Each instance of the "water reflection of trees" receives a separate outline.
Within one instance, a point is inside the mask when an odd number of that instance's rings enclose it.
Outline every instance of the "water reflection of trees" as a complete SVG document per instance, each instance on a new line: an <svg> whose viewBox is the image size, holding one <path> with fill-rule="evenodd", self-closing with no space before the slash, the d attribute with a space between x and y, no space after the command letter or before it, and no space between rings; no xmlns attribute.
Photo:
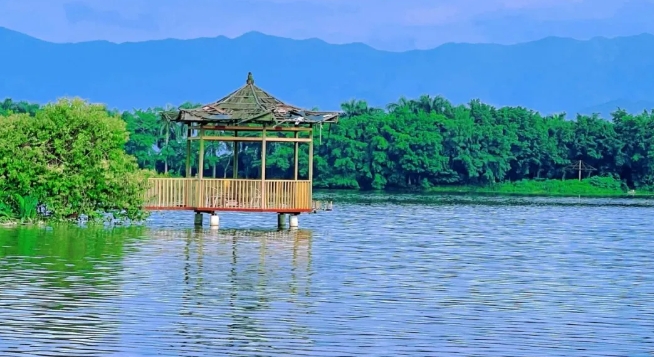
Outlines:
<svg viewBox="0 0 654 357"><path fill-rule="evenodd" d="M285 324L289 325L284 333L299 335L307 328L287 319L287 314L280 316L280 307L285 305L294 310L292 315L300 313L304 307L300 297L309 297L311 282L311 246L312 232L308 230L289 230L275 231L253 230L195 230L179 231L153 231L152 236L159 239L184 239L183 283L185 287L181 297L180 315L186 317L177 324L176 332L181 342L179 348L184 349L191 348L192 344L220 344L226 348L240 349L245 344L270 342L270 337ZM208 336L222 336L208 342ZM197 321L215 321L210 324L197 323ZM287 321L279 321L281 316Z"/></svg>
<svg viewBox="0 0 654 357"><path fill-rule="evenodd" d="M280 231L242 230L161 230L138 227L109 229L101 228L60 227L53 229L16 229L0 231L0 314L3 318L0 328L0 352L13 347L27 346L39 350L56 352L65 346L79 346L83 339L85 351L120 350L156 350L164 345L181 356L202 352L202 348L219 345L221 350L240 349L253 343L269 344L278 337L298 339L307 334L307 327L302 325L300 317L308 312L311 281L311 230ZM156 336L156 342L146 336Z"/></svg>
<svg viewBox="0 0 654 357"><path fill-rule="evenodd" d="M89 345L102 345L111 336L115 334L117 321L101 317L108 301L119 295L120 282L118 280L126 243L142 235L143 227L116 228L62 226L53 228L22 228L0 230L0 316L4 316L0 328L0 335L17 338L23 344L38 346L48 346L51 350L74 339L85 339Z"/></svg>

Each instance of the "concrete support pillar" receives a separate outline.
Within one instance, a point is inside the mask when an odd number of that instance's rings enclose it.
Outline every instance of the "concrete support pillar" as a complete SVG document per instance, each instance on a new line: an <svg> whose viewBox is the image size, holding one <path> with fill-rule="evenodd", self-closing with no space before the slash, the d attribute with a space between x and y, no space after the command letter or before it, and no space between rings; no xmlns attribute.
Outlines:
<svg viewBox="0 0 654 357"><path fill-rule="evenodd" d="M297 214L292 214L290 217L289 222L290 228L298 228L299 226L299 215Z"/></svg>
<svg viewBox="0 0 654 357"><path fill-rule="evenodd" d="M217 214L213 213L210 217L210 228L218 228L220 223L220 218Z"/></svg>
<svg viewBox="0 0 654 357"><path fill-rule="evenodd" d="M287 215L283 213L278 213L278 228L281 229L285 228L286 226L286 219Z"/></svg>
<svg viewBox="0 0 654 357"><path fill-rule="evenodd" d="M201 227L203 223L203 218L202 213L198 212L195 213L194 221L194 225L197 226Z"/></svg>

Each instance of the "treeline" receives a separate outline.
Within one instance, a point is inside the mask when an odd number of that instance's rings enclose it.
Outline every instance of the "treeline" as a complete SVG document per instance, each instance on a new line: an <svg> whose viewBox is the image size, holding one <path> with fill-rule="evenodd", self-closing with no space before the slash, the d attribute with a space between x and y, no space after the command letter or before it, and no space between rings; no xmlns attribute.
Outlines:
<svg viewBox="0 0 654 357"><path fill-rule="evenodd" d="M647 111L635 114L617 110L608 118L581 115L567 121L564 114L546 116L522 107L496 107L474 100L466 105L455 106L442 97L423 96L415 100L402 99L383 108L372 108L363 101L352 101L341 105L344 114L339 124L320 128L315 132L316 154L314 165L316 185L320 187L376 189L395 188L426 188L445 185L487 185L501 182L537 179L577 178L577 172L566 168L579 160L594 168L591 175L614 177L634 188L649 188L654 186L654 146L654 114ZM157 114L164 108L125 111L121 115L131 136L125 148L128 153L135 156L140 166L172 175L182 175L185 165L185 132L179 124L167 121ZM219 177L231 177L231 148L223 143L208 143L203 175ZM267 177L292 177L292 146L281 144L268 146ZM239 157L239 177L256 177L261 144L242 144ZM0 113L15 112L34 113L39 107L32 104L5 100L0 108ZM301 175L306 175L306 154L301 161ZM185 103L185 107L194 107L193 103Z"/></svg>

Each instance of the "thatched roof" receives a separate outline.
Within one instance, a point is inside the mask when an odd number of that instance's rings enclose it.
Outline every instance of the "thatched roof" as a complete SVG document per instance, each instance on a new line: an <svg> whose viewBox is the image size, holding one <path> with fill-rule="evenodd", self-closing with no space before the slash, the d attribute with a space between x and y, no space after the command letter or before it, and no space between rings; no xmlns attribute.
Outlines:
<svg viewBox="0 0 654 357"><path fill-rule="evenodd" d="M285 123L292 124L304 124L337 123L339 112L330 112L312 111L296 107L285 103L271 95L254 84L253 74L249 73L246 84L225 97L213 103L207 104L199 108L191 109L180 109L179 111L163 113L173 121L211 123L230 125L251 124L257 124L276 125Z"/></svg>

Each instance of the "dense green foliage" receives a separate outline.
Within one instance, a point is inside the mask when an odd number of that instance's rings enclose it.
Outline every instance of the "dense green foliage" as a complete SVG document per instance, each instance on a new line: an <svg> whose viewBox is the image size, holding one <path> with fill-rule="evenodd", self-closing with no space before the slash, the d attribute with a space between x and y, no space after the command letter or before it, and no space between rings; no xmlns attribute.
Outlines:
<svg viewBox="0 0 654 357"><path fill-rule="evenodd" d="M118 218L138 219L143 216L142 201L147 181L147 172L139 169L135 159L126 154L124 148L129 139L126 124L119 116L113 116L102 106L89 104L81 100L59 100L35 110L33 106L5 101L2 109L9 115L0 117L0 190L0 216L32 220L37 219L37 213L55 219L70 219L84 215L91 219L102 218L108 213Z"/></svg>
<svg viewBox="0 0 654 357"><path fill-rule="evenodd" d="M474 99L466 106L453 106L443 98L424 96L415 101L402 99L388 107L388 112L369 108L362 102L347 103L343 108L349 116L332 130L332 136L321 150L323 156L318 164L321 179L331 186L357 184L363 188L408 187L429 187L435 185L490 185L501 182L527 180L542 178L556 179L578 176L573 170L565 170L568 165L579 160L597 169L592 174L596 176L607 176L622 180L631 187L645 188L654 184L654 167L649 164L649 158L654 156L654 115L647 112L633 115L620 110L614 112L610 121L594 116L578 116L573 120L565 120L565 115L545 116L521 107L496 108Z"/></svg>
<svg viewBox="0 0 654 357"><path fill-rule="evenodd" d="M498 192L513 192L531 190L556 194L593 192L604 193L624 192L629 188L648 189L654 186L654 164L650 164L650 158L654 158L654 114L647 112L632 114L617 109L608 120L596 116L578 116L573 120L566 120L565 115L543 116L536 112L520 107L494 107L475 100L466 105L455 106L442 97L423 96L416 100L401 99L385 108L372 108L362 101L351 101L342 105L344 115L339 124L315 130L316 156L314 163L316 186L328 188L391 189L433 189L466 185L481 187ZM131 137L125 146L127 153L135 157L140 167L175 176L183 174L185 165L185 132L179 124L165 121L158 114L162 107L121 113ZM207 177L231 177L232 147L222 143L207 143L204 172ZM267 178L290 178L292 174L292 146L284 143L268 144ZM258 173L260 143L241 143L239 159L239 177L256 178ZM594 176L590 179L576 184L578 173L565 167L580 160L595 168L593 172L584 172L584 177ZM305 144L300 158L301 176L307 175L307 149ZM196 173L198 149L194 146L192 161ZM560 180L567 177L565 188ZM14 107L28 107L13 103ZM185 107L195 106L186 102Z"/></svg>

